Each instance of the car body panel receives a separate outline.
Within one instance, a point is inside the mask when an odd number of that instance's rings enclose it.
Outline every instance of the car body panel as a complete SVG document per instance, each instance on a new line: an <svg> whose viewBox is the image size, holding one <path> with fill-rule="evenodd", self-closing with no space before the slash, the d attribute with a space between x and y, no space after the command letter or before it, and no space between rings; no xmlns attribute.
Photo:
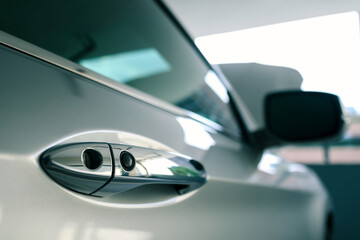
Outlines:
<svg viewBox="0 0 360 240"><path fill-rule="evenodd" d="M1 61L7 65L1 71L0 99L2 104L0 159L2 166L0 172L2 196L0 200L1 217L0 234L3 239L101 239L114 238L137 239L181 239L185 238L228 239L266 239L270 238L285 239L320 239L322 227L316 225L325 212L326 193L321 191L317 178L305 169L301 175L289 172L289 166L276 164L274 174L266 173L258 166L262 153L209 127L190 118L173 114L68 71L2 46L0 50ZM141 189L105 200L71 192L61 187L51 180L39 166L39 156L44 150L57 145L85 140L123 143L174 151L188 155L202 162L208 174L208 182L199 190L180 196L167 187L154 186L148 189ZM297 187L299 182L319 185L314 188ZM186 140L185 135L195 132L198 141ZM280 179L287 175L288 182Z"/></svg>
<svg viewBox="0 0 360 240"><path fill-rule="evenodd" d="M4 33L0 33L0 107L1 111L0 126L0 233L0 239L215 239L322 239L325 231L326 215L329 209L329 199L317 176L305 167L288 163L251 146L243 140L224 133L220 126L193 113L179 108L83 68L78 65ZM183 154L201 162L207 171L207 184L194 191L179 196L172 186L162 185L153 185L139 188L109 197L101 198L75 193L58 185L41 168L39 160L42 153L51 148L65 144L85 142L99 142L132 145ZM240 111L240 115L247 119L251 119L250 113ZM242 104L240 96L231 91L238 104Z"/></svg>

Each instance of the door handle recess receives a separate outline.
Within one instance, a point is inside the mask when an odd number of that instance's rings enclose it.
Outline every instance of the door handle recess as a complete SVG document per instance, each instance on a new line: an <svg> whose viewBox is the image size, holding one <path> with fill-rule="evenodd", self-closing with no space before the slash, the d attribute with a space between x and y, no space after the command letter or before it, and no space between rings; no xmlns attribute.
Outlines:
<svg viewBox="0 0 360 240"><path fill-rule="evenodd" d="M180 195L201 187L206 181L206 173L204 168L201 163L186 156L175 153L134 146L119 144L97 143L76 143L55 147L48 150L43 153L40 158L40 163L45 172L57 183L73 191L94 196L102 197L109 196L119 193L141 186L152 184L164 184L173 185Z"/></svg>

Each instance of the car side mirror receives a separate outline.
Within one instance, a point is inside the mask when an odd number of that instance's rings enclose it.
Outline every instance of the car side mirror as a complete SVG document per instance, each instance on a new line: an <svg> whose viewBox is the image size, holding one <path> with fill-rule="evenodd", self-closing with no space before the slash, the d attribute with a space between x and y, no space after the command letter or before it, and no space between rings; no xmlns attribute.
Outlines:
<svg viewBox="0 0 360 240"><path fill-rule="evenodd" d="M265 99L265 120L266 128L270 135L273 135L282 141L289 142L299 142L314 141L334 137L340 133L344 127L344 117L343 112L339 98L335 95L326 93L316 92L290 91L268 94Z"/></svg>

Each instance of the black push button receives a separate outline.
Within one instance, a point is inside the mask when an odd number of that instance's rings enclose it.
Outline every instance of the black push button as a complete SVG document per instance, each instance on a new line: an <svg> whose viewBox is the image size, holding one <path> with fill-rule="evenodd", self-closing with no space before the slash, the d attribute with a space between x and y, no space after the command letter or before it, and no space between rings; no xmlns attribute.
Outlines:
<svg viewBox="0 0 360 240"><path fill-rule="evenodd" d="M134 169L136 161L135 160L134 156L130 153L126 151L122 151L120 154L120 161L122 168L126 171L130 171Z"/></svg>
<svg viewBox="0 0 360 240"><path fill-rule="evenodd" d="M87 169L93 170L97 169L102 166L103 160L101 153L93 149L87 149L82 152L82 156L81 156L83 163Z"/></svg>

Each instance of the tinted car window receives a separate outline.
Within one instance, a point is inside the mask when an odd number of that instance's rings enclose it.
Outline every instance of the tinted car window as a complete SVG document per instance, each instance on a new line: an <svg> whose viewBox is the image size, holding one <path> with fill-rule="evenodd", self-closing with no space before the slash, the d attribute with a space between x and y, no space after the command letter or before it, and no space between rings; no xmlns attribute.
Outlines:
<svg viewBox="0 0 360 240"><path fill-rule="evenodd" d="M227 131L239 136L239 130L229 103L230 100L226 89L218 77L209 67L188 42L182 34L153 1L130 0L132 1L119 1L115 4L99 3L86 2L87 7L81 10L81 3L64 1L64 5L55 7L47 4L38 7L36 12L27 11L17 18L30 19L32 23L17 21L13 21L14 15L17 11L16 6L6 6L4 14L8 15L1 24L1 29L5 31L53 52L114 80L131 86L166 101L196 113L220 125ZM77 11L76 15L68 11ZM22 22L18 26L13 24Z"/></svg>

